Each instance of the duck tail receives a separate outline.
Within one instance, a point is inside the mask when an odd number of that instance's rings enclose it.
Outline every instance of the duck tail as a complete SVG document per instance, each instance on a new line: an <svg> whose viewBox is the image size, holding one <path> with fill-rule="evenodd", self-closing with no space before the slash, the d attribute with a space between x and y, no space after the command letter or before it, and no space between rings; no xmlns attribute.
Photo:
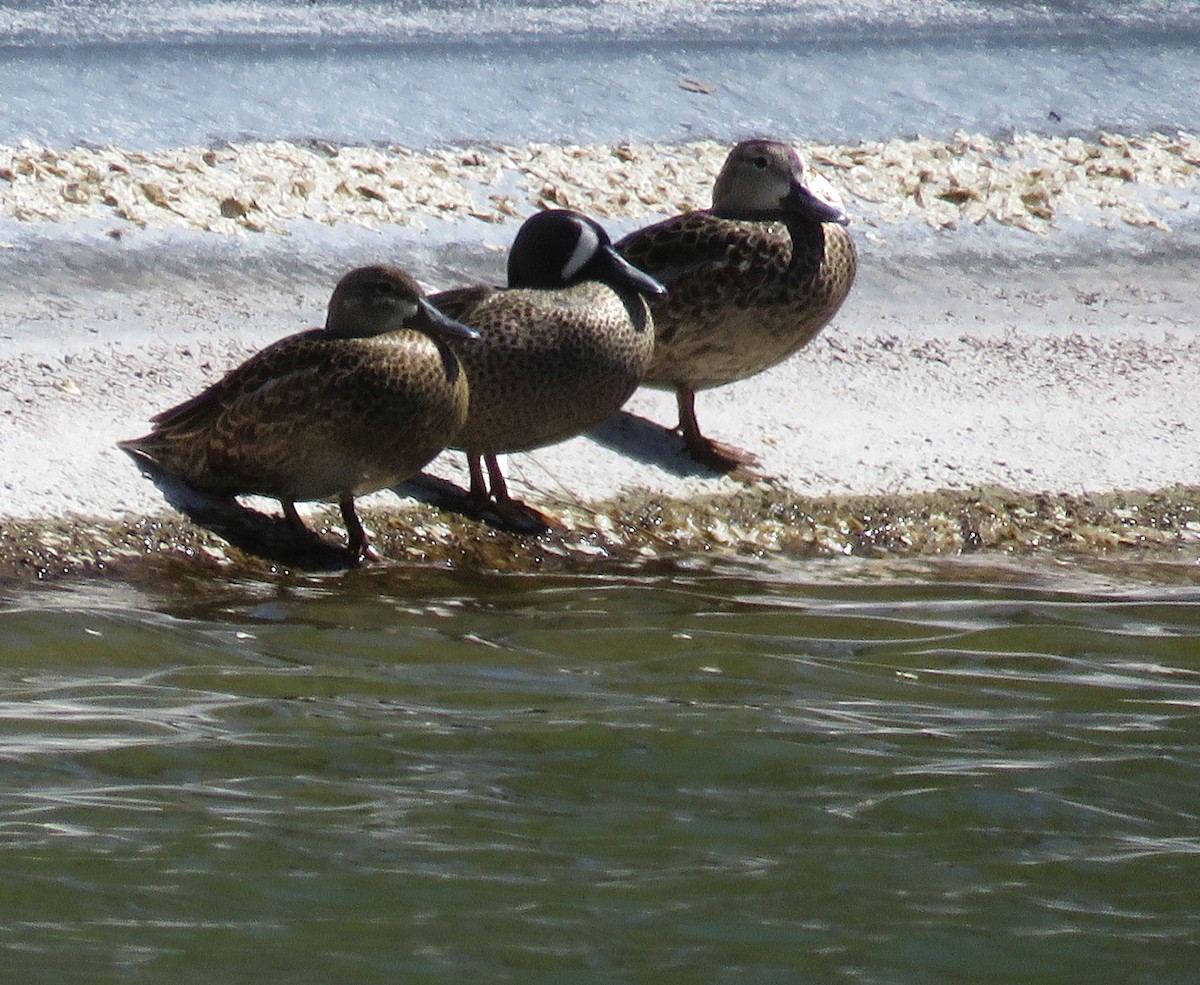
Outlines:
<svg viewBox="0 0 1200 985"><path fill-rule="evenodd" d="M137 462L161 465L160 457L161 447L160 436L158 432L152 432L139 438L121 440L116 443L117 447L126 453Z"/></svg>

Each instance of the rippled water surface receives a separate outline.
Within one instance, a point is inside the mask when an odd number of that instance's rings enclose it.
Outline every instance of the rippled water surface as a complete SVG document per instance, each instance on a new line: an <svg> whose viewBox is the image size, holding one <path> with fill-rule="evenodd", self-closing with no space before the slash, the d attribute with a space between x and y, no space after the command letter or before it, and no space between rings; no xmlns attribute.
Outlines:
<svg viewBox="0 0 1200 985"><path fill-rule="evenodd" d="M806 982L1194 982L1200 950L1200 567L1193 560L1067 562L1031 561L732 563L523 576L396 568L268 583L165 581L152 587L102 583L7 597L0 611L0 958L5 980L163 982L303 981Z"/></svg>

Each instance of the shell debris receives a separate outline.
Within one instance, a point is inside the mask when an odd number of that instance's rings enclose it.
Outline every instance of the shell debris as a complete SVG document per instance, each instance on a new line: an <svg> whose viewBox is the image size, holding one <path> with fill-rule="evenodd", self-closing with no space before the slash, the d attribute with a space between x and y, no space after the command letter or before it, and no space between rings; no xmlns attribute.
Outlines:
<svg viewBox="0 0 1200 985"><path fill-rule="evenodd" d="M639 218L706 206L728 145L712 141L666 144L480 146L420 150L279 141L147 151L86 147L58 150L23 141L16 146L0 146L0 215L32 222L114 217L141 228L187 228L218 233L285 232L288 222L424 225L423 219L505 221L544 207L569 206L606 218ZM1096 222L1166 229L1169 212L1186 206L1166 191L1195 188L1200 174L1200 138L1190 133L1126 135L1102 133L1093 140L1019 133L1004 141L957 131L948 141L917 137L853 145L797 144L798 148L854 200L868 223L878 226L918 220L940 230L991 222L1045 234L1065 215Z"/></svg>

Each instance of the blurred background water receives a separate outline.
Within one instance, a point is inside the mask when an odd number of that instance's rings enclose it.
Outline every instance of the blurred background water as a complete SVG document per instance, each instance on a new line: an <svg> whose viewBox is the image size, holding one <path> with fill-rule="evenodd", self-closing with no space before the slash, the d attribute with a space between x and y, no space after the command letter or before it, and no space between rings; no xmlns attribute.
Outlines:
<svg viewBox="0 0 1200 985"><path fill-rule="evenodd" d="M0 971L6 981L37 982L388 981L1020 983L1195 982L1200 951L1197 710L1200 705L1200 568L1195 557L904 561L674 560L537 575L385 566L336 576L252 581L200 578L183 571L146 583L87 582L0 597ZM0 0L0 140L153 148L251 138L401 143L734 139L752 132L845 141L921 133L1194 129L1200 124L1200 3L828 2L270 2ZM142 290L150 264L182 283L238 276L279 281L330 252L343 260L388 239L351 229L249 242L154 234L117 246L98 229L47 225L17 231L0 267L24 291L64 269L122 291ZM432 230L415 270L428 274L437 250L470 250L474 225ZM1071 248L1099 256L1113 235L1097 228Z"/></svg>
<svg viewBox="0 0 1200 985"><path fill-rule="evenodd" d="M1050 133L1199 126L1200 2L1131 3L1125 0L1022 2L851 0L835 3L531 0L411 0L404 2L253 0L234 2L119 0L1 0L0 5L0 134L4 143L25 138L60 146L82 141L137 147L175 146L242 137L394 142L417 147L446 142L730 139L761 131L817 140L877 139L917 132L941 138L957 127L988 134L1026 128ZM695 78L712 91L703 94L680 87L681 78Z"/></svg>

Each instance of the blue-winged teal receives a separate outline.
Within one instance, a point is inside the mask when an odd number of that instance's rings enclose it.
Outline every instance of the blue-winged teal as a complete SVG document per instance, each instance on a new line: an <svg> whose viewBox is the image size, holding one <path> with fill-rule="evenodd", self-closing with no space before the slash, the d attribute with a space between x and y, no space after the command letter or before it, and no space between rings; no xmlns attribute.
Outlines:
<svg viewBox="0 0 1200 985"><path fill-rule="evenodd" d="M292 527L305 530L294 502L337 499L347 528L349 548L356 559L373 555L355 509L353 497L403 482L454 440L466 419L468 402L467 379L447 341L476 338L476 332L449 318L424 299L415 281L401 270L383 265L354 269L339 281L330 301L325 327L292 335L265 348L198 395L152 418L155 429L144 437L119 443L121 448L202 490L222 495L257 494L278 498Z"/></svg>
<svg viewBox="0 0 1200 985"><path fill-rule="evenodd" d="M544 517L510 497L496 455L532 449L582 434L614 413L637 388L653 351L653 329L644 297L664 294L662 285L631 265L615 251L605 230L590 218L568 210L552 210L533 215L520 227L508 258L508 288L474 287L442 292L429 299L442 310L479 331L481 339L455 345L471 387L468 421L453 444L467 453L471 479L471 500L478 509L493 505L506 524L518 529L534 529L544 524ZM486 461L490 480L490 497L480 461Z"/></svg>
<svg viewBox="0 0 1200 985"><path fill-rule="evenodd" d="M683 214L628 235L616 247L631 262L660 279L671 293L651 303L656 335L655 353L644 382L676 391L685 446L697 460L720 471L755 463L752 455L703 436L695 419L695 392L749 377L777 364L810 342L838 311L853 283L857 265L854 242L844 227L849 221L831 185L807 167L792 147L773 140L749 140L734 146L715 183L712 208Z"/></svg>

